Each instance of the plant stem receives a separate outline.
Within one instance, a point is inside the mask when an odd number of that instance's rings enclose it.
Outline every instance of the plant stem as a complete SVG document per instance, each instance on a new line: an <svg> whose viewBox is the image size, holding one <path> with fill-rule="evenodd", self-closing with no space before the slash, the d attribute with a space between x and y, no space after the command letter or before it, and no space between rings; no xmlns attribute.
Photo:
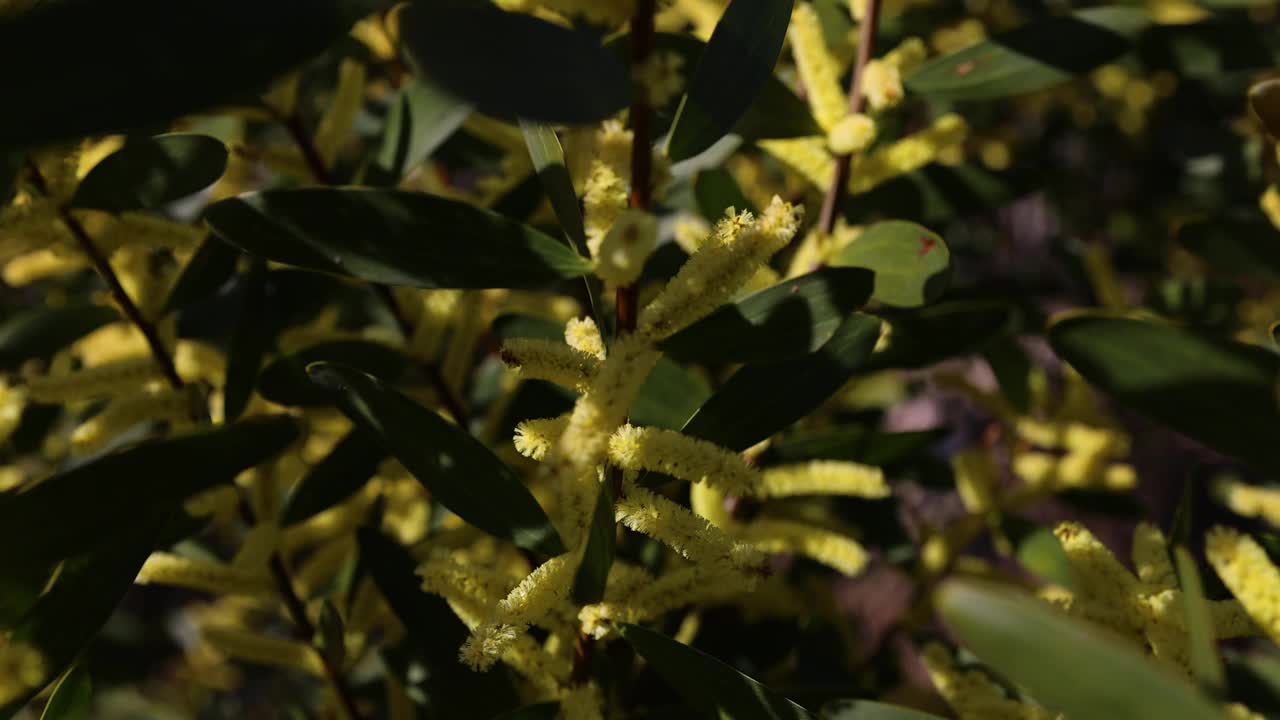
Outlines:
<svg viewBox="0 0 1280 720"><path fill-rule="evenodd" d="M648 211L652 209L653 131L654 111L645 87L637 87L629 115L633 133L629 205L633 208ZM655 42L655 22L656 0L637 0L636 7L630 26L631 48L631 67L635 70L644 66L652 54ZM618 288L616 296L616 333L621 334L635 332L638 312L638 287L634 283Z"/></svg>
<svg viewBox="0 0 1280 720"><path fill-rule="evenodd" d="M864 70L874 51L875 37L877 33L881 0L866 0L865 12L859 30L859 40L856 62L851 78L849 96L849 113L861 113L865 109L866 101L861 84ZM850 174L852 154L844 154L837 157L832 181L825 195L818 223L819 232L829 234L833 231L838 211L838 206L843 199Z"/></svg>
<svg viewBox="0 0 1280 720"><path fill-rule="evenodd" d="M177 371L172 357L162 340L154 324L146 318L128 294L108 260L96 245L79 219L75 217L67 207L59 205L57 211L60 219L67 227L97 272L107 285L114 300L129 320L142 334L152 355L169 385L176 390L182 389L184 384ZM48 184L36 164L28 158L27 163L33 185L43 195L50 197Z"/></svg>

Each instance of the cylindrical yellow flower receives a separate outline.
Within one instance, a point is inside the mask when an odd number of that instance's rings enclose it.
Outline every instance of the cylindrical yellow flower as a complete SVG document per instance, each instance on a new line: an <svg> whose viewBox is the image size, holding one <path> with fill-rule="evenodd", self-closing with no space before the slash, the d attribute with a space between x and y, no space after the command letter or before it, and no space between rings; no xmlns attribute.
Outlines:
<svg viewBox="0 0 1280 720"><path fill-rule="evenodd" d="M849 576L858 575L866 565L867 557L864 548L852 538L827 530L801 523L777 520L758 520L745 525L737 532L738 536L759 550L772 553L788 552L803 555Z"/></svg>
<svg viewBox="0 0 1280 720"><path fill-rule="evenodd" d="M1243 606L1249 615L1273 641L1280 642L1280 572L1270 560L1261 546L1251 538L1232 529L1217 527L1210 531L1207 538L1206 557L1224 583Z"/></svg>
<svg viewBox="0 0 1280 720"><path fill-rule="evenodd" d="M120 360L69 373L32 378L28 384L30 397L35 401L49 403L62 403L105 396L113 396L137 391L148 383L161 377L160 371L151 357L147 356Z"/></svg>
<svg viewBox="0 0 1280 720"><path fill-rule="evenodd" d="M848 102L840 83L840 69L836 61L827 48L820 19L814 7L809 2L799 2L795 6L787 34L792 50L793 57L815 119L824 130L829 132L846 114Z"/></svg>
<svg viewBox="0 0 1280 720"><path fill-rule="evenodd" d="M595 376L599 363L595 357L559 342L537 338L510 338L502 344L501 357L504 363L525 378L546 380L571 389L585 390Z"/></svg>
<svg viewBox="0 0 1280 720"><path fill-rule="evenodd" d="M694 563L722 566L744 570L762 567L763 556L751 547L737 542L703 518L694 514L688 509L662 496L637 486L631 486L615 505L615 518L629 528L658 540Z"/></svg>
<svg viewBox="0 0 1280 720"><path fill-rule="evenodd" d="M224 595L270 596L274 591L271 579L264 566L262 572L253 572L218 563L179 556L169 553L155 552L148 557L135 580L136 584L152 584L179 587Z"/></svg>
<svg viewBox="0 0 1280 720"><path fill-rule="evenodd" d="M887 497L890 493L881 468L848 461L818 460L805 463L775 467L763 470L760 485L748 494L758 497L780 497L802 495L836 495L875 498Z"/></svg>
<svg viewBox="0 0 1280 720"><path fill-rule="evenodd" d="M648 470L662 473L694 483L703 483L731 493L742 494L752 492L759 483L759 476L738 454L706 441L673 431L656 428L625 425L610 437L609 458L616 466L630 470Z"/></svg>

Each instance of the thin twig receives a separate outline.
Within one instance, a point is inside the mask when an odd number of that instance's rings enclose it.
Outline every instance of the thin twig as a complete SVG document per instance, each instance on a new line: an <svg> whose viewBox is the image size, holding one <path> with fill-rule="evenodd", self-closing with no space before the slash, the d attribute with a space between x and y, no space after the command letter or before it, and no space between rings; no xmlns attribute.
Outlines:
<svg viewBox="0 0 1280 720"><path fill-rule="evenodd" d="M863 72L874 51L874 44L879 22L880 0L867 0L865 10L859 30L859 40L856 63L851 77L849 96L849 113L861 113L865 109L866 100L862 87ZM849 179L852 154L842 154L836 158L832 181L825 195L818 223L819 232L830 235L834 228L839 206L845 195L845 188Z"/></svg>
<svg viewBox="0 0 1280 720"><path fill-rule="evenodd" d="M108 260L96 245L86 229L80 221L66 206L59 204L57 210L60 219L67 227L97 272L107 285L114 300L132 324L142 333L152 355L170 386L176 390L182 389L184 384L176 369L173 359L163 342L156 327L144 315L128 294ZM51 198L50 191L46 181L35 162L28 158L27 163L33 185L41 194Z"/></svg>

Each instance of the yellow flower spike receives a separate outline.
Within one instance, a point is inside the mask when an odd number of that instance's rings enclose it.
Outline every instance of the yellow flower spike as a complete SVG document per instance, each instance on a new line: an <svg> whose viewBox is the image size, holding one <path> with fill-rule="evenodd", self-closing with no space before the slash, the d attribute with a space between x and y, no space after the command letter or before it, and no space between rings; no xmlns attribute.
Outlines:
<svg viewBox="0 0 1280 720"><path fill-rule="evenodd" d="M826 139L818 137L805 137L799 138L761 140L756 145L788 166L816 187L823 189L831 183L834 171L835 162L828 150Z"/></svg>
<svg viewBox="0 0 1280 720"><path fill-rule="evenodd" d="M24 387L12 387L7 380L0 379L0 443L6 441L18 427L27 404L28 390Z"/></svg>
<svg viewBox="0 0 1280 720"><path fill-rule="evenodd" d="M365 91L366 69L364 63L349 59L344 59L339 66L338 79L329 107L321 118L314 134L314 146L327 167L333 165L344 142L350 137L353 123L363 104Z"/></svg>
<svg viewBox="0 0 1280 720"><path fill-rule="evenodd" d="M891 108L901 103L905 93L902 83L899 68L895 65L882 59L874 59L869 61L863 69L861 81L864 95L871 110L879 112Z"/></svg>
<svg viewBox="0 0 1280 720"><path fill-rule="evenodd" d="M1076 579L1080 584L1082 591L1092 598L1116 608L1126 608L1139 590L1136 579L1094 535L1077 522L1066 522L1058 525L1054 531L1072 567Z"/></svg>
<svg viewBox="0 0 1280 720"><path fill-rule="evenodd" d="M314 647L308 643L272 637L233 626L206 624L200 630L203 640L214 649L231 658L246 662L300 670L321 677L325 676L323 664Z"/></svg>
<svg viewBox="0 0 1280 720"><path fill-rule="evenodd" d="M543 563L518 584L497 604L496 615L499 622L505 624L537 624L568 600L577 566L572 553L558 556Z"/></svg>
<svg viewBox="0 0 1280 720"><path fill-rule="evenodd" d="M809 104L815 118L824 131L830 131L846 114L848 102L840 82L840 69L835 59L828 50L818 13L809 2L800 2L795 5L787 34L798 72L807 94Z"/></svg>
<svg viewBox="0 0 1280 720"><path fill-rule="evenodd" d="M549 695L555 694L569 682L572 671L572 661L552 654L543 649L530 635L522 634L501 653L501 661L527 680L537 691Z"/></svg>
<svg viewBox="0 0 1280 720"><path fill-rule="evenodd" d="M636 86L643 89L650 105L661 108L683 92L685 82L681 71L684 61L683 57L673 52L658 51L651 54L642 65L633 70L632 78Z"/></svg>
<svg viewBox="0 0 1280 720"><path fill-rule="evenodd" d="M45 681L46 663L42 654L34 648L22 642L10 642L0 637L0 704L7 704L20 698L32 690L36 689Z"/></svg>
<svg viewBox="0 0 1280 720"><path fill-rule="evenodd" d="M622 211L593 254L596 274L611 286L623 286L631 284L639 278L643 270L645 262L652 253L656 244L657 234L657 219L651 214L642 210L627 209Z"/></svg>
<svg viewBox="0 0 1280 720"><path fill-rule="evenodd" d="M473 629L471 634L460 649L458 658L474 671L486 671L493 667L499 660L516 642L523 634L524 628L507 625L482 625Z"/></svg>
<svg viewBox="0 0 1280 720"><path fill-rule="evenodd" d="M864 192L891 178L917 170L935 160L944 150L961 146L968 134L968 126L961 116L950 112L935 120L931 127L879 149L869 155L855 160L848 187L849 191L855 194Z"/></svg>
<svg viewBox="0 0 1280 720"><path fill-rule="evenodd" d="M1280 572L1267 556L1265 551L1251 538L1232 529L1217 527L1210 531L1207 538L1206 553L1208 560L1224 583L1238 600L1248 614L1273 641L1280 642Z"/></svg>
<svg viewBox="0 0 1280 720"><path fill-rule="evenodd" d="M614 624L622 622L635 623L651 619L678 608L691 605L708 605L750 593L759 585L762 575L758 571L743 572L717 565L699 564L669 571L651 582L641 586L625 597L607 597L606 602L584 606L578 616L584 633L596 638L607 636Z"/></svg>
<svg viewBox="0 0 1280 720"><path fill-rule="evenodd" d="M219 594L269 597L273 592L273 586L264 566L260 572L251 572L247 570L209 561L199 560L162 552L155 552L148 557L135 580L136 584L152 584L179 587Z"/></svg>
<svg viewBox="0 0 1280 720"><path fill-rule="evenodd" d="M162 377L159 369L150 356L115 361L90 368L69 373L32 378L27 385L31 400L48 403L63 403L105 396L112 396L135 392L150 382Z"/></svg>
<svg viewBox="0 0 1280 720"><path fill-rule="evenodd" d="M1232 481L1224 484L1223 493L1226 505L1234 512L1245 517L1260 517L1273 526L1280 526L1280 489L1254 486Z"/></svg>
<svg viewBox="0 0 1280 720"><path fill-rule="evenodd" d="M569 688L560 698L560 710L557 716L558 720L602 720L603 716L602 704L603 700L600 690L593 682Z"/></svg>
<svg viewBox="0 0 1280 720"><path fill-rule="evenodd" d="M167 422L184 425L193 421L193 397L186 388L179 390L165 389L160 391L120 397L112 401L105 409L76 428L71 437L72 447L76 452L87 453L99 450L116 437L130 428L143 422Z"/></svg>
<svg viewBox="0 0 1280 720"><path fill-rule="evenodd" d="M804 463L770 468L763 471L760 484L748 494L761 498L795 496L800 495L837 495L870 498L882 498L890 496L890 490L885 481L883 471L877 467L846 461L818 460Z"/></svg>
<svg viewBox="0 0 1280 720"><path fill-rule="evenodd" d="M736 535L760 551L772 553L796 553L814 560L848 576L858 575L864 568L868 559L864 548L853 539L838 533L801 523L775 520L757 520L741 527Z"/></svg>
<svg viewBox="0 0 1280 720"><path fill-rule="evenodd" d="M986 674L976 670L963 670L955 666L949 651L937 644L930 644L924 648L921 658L937 691L956 713L960 720L1052 720L1053 716L1037 706L1027 704L1007 696L1001 687L991 680Z"/></svg>
<svg viewBox="0 0 1280 720"><path fill-rule="evenodd" d="M408 349L411 355L419 358L434 359L438 353L448 327L462 295L458 290L434 290L423 293L419 315L415 325L413 334L408 343Z"/></svg>
<svg viewBox="0 0 1280 720"><path fill-rule="evenodd" d="M638 334L651 340L662 339L704 317L731 299L756 272L758 268L788 243L797 231L803 210L775 197L760 218L755 220L747 213L727 217L718 224L712 236L694 253L662 291L640 312Z"/></svg>
<svg viewBox="0 0 1280 720"><path fill-rule="evenodd" d="M568 426L570 415L566 414L550 418L524 420L515 427L516 432L514 443L517 450L521 455L537 460L543 459L549 450L553 447Z"/></svg>
<svg viewBox="0 0 1280 720"><path fill-rule="evenodd" d="M744 494L753 490L759 483L759 475L738 454L706 441L673 431L656 428L624 425L611 436L609 442L609 459L618 467L629 470L647 470L659 472L691 482L711 485L729 493Z"/></svg>
<svg viewBox="0 0 1280 720"><path fill-rule="evenodd" d="M995 508L995 489L998 482L997 470L990 454L982 448L973 448L956 454L951 461L956 487L963 504L970 514L985 514Z"/></svg>
<svg viewBox="0 0 1280 720"><path fill-rule="evenodd" d="M15 287L24 287L48 278L75 272L87 266L87 260L80 256L60 249L45 248L32 251L9 260L0 275L6 284Z"/></svg>
<svg viewBox="0 0 1280 720"><path fill-rule="evenodd" d="M876 126L874 120L868 115L861 113L847 115L834 124L828 131L827 142L832 152L839 154L852 154L861 152L870 146L876 137Z"/></svg>
<svg viewBox="0 0 1280 720"><path fill-rule="evenodd" d="M610 435L622 425L637 393L660 356L646 340L634 335L626 335L617 339L599 368L586 393L576 404L557 446L562 457L579 470L593 469L603 462L608 450Z"/></svg>
<svg viewBox="0 0 1280 720"><path fill-rule="evenodd" d="M422 590L450 599L465 601L477 606L494 605L508 594L515 585L514 580L486 566L472 563L460 562L446 553L436 552L415 571L422 580Z"/></svg>
<svg viewBox="0 0 1280 720"><path fill-rule="evenodd" d="M606 356L605 346L599 329L591 317L569 319L565 327L565 340L568 345L576 350L586 353L600 360L604 360Z"/></svg>
<svg viewBox="0 0 1280 720"><path fill-rule="evenodd" d="M489 327L491 316L491 310L483 291L464 291L454 317L453 330L444 356L440 364L441 372L448 387L460 394L472 370L476 347L485 329Z"/></svg>
<svg viewBox="0 0 1280 720"><path fill-rule="evenodd" d="M559 342L536 338L511 338L504 342L501 351L501 360L523 378L546 380L568 388L583 391L589 386L597 371L600 364L596 357Z"/></svg>
<svg viewBox="0 0 1280 720"><path fill-rule="evenodd" d="M1267 187L1259 199L1259 206L1274 226L1280 230L1280 186L1274 184Z"/></svg>
<svg viewBox="0 0 1280 720"><path fill-rule="evenodd" d="M896 67L902 76L908 75L925 62L928 56L928 50L923 40L917 37L909 37L882 57L883 62Z"/></svg>
<svg viewBox="0 0 1280 720"><path fill-rule="evenodd" d="M1156 526L1143 522L1135 526L1132 553L1133 562L1139 579L1156 591L1177 589L1178 585L1177 577L1170 559L1167 541L1162 532Z"/></svg>
<svg viewBox="0 0 1280 720"><path fill-rule="evenodd" d="M662 496L637 486L627 487L625 497L620 498L615 505L615 515L618 521L634 531L647 535L661 542L695 564L708 564L725 566L739 570L757 569L763 566L763 556L753 548L736 541L707 521L686 508Z"/></svg>
<svg viewBox="0 0 1280 720"><path fill-rule="evenodd" d="M724 492L712 485L698 483L691 487L690 507L698 515L706 519L713 525L722 529L728 529L735 523L725 504L726 496Z"/></svg>

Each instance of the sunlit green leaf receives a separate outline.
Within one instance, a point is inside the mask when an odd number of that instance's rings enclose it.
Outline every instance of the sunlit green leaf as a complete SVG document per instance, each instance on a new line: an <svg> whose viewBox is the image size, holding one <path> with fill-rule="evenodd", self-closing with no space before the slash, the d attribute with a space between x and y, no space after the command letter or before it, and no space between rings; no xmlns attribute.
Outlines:
<svg viewBox="0 0 1280 720"><path fill-rule="evenodd" d="M950 251L942 237L922 226L904 221L886 221L871 225L854 240L832 258L831 265L839 267L857 267L871 270L875 277L872 298L889 306L911 308L931 303L941 295L949 281L950 269Z"/></svg>

